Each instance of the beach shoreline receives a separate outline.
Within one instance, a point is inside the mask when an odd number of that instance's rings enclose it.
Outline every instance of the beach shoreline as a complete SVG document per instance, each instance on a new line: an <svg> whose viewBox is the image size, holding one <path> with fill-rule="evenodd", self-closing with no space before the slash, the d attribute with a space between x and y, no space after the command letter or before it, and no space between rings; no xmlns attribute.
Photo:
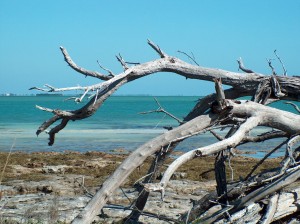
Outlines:
<svg viewBox="0 0 300 224"><path fill-rule="evenodd" d="M121 149L117 149L107 153L95 151L90 151L83 153L73 151L57 152L33 152L29 153L19 152L0 152L0 168L1 172L5 168L0 189L1 194L0 207L2 208L0 212L0 217L13 218L17 220L28 217L39 218L43 220L52 213L52 219L69 222L90 199L87 195L94 194L108 176L112 173L130 153ZM214 171L213 172L214 157L206 157L192 160L189 164L183 165L174 175L167 190L167 206L161 202L159 193L154 193L150 200L149 204L146 210L150 212L158 212L163 209L166 214L178 214L178 210L182 213L192 206L191 200L198 200L209 192L215 190ZM235 180L245 176L258 161L258 159L241 156L237 156L231 159L231 166L233 170L233 175ZM132 188L134 182L146 174L153 158L148 158L142 166L134 172L122 186L122 188L133 201L137 195L136 189ZM107 203L127 205L128 201L119 188ZM109 223L120 219L125 216L129 212L105 209L107 215L112 216L103 223ZM279 166L280 158L268 159L258 170L258 172L264 169ZM177 152L171 156L174 157L167 160L167 165L183 152ZM232 174L227 164L227 175L229 181ZM36 208L36 210L29 210L36 204L45 209ZM152 220L145 223L164 223ZM104 219L99 219L100 224ZM7 167L4 166L7 160Z"/></svg>

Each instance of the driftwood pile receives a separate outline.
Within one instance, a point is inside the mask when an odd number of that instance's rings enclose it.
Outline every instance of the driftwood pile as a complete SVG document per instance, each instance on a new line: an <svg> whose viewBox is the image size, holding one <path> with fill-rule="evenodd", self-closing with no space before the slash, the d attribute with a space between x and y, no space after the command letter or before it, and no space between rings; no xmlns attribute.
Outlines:
<svg viewBox="0 0 300 224"><path fill-rule="evenodd" d="M194 202L193 208L177 220L172 219L171 222L186 223L192 222L197 223L244 223L248 221L264 223L268 223L278 220L291 220L296 218L300 208L299 196L300 188L296 185L300 175L299 155L300 149L297 144L300 140L300 115L272 108L266 105L272 102L281 100L300 101L300 76L288 76L284 66L276 51L274 52L281 63L284 71L282 75L278 75L269 59L268 63L273 72L270 76L262 75L244 67L242 60L238 60L239 67L244 73L239 73L203 67L199 66L193 58L184 53L194 61L196 65L189 64L177 58L168 55L152 42L148 41L149 45L157 52L160 58L146 63L128 63L120 55L116 57L125 70L120 74L116 74L100 65L109 75L104 75L98 72L90 71L76 65L63 47L60 48L68 65L77 72L103 80L98 84L82 87L56 88L47 84L44 88L32 87L31 89L50 92L55 92L73 90L83 90L83 96L73 99L77 102L81 102L88 92L95 92L87 104L76 110L71 111L55 110L38 106L42 110L53 113L53 117L43 123L37 131L37 135L44 131L56 122L61 122L49 130L49 145L54 144L56 134L66 126L69 121L84 119L94 114L101 106L105 100L109 97L121 86L144 76L159 72L172 72L190 79L197 79L215 82L216 92L199 100L195 107L182 121L169 113L160 106L155 112L163 112L177 120L179 127L168 127L168 131L139 147L126 159L104 183L80 214L74 219L72 223L91 223L105 205L110 195L123 184L127 177L139 167L148 156L156 155L146 177L135 186L140 193L138 198L127 208L133 212L123 221L127 223L137 223L149 196L152 191L159 191L163 200L166 187L173 173L183 164L195 158L215 155L215 175L217 183L216 192L207 195L199 201ZM281 147L286 147L286 155L283 160L280 167L257 175L252 174L259 164L247 175L237 182L227 182L224 162L233 155L232 149L249 142L269 141L275 138L285 138L283 142L270 152L266 157ZM181 156L172 163L168 167L159 183L154 183L161 167L172 150L182 141L188 138L209 131L218 138L219 142L189 151ZM269 127L273 129L257 136L251 135L251 131L259 126ZM214 132L215 128L229 130L225 136L221 136ZM244 96L251 96L252 100L236 100ZM223 91L222 83L232 87ZM289 102L299 112L299 108L293 103ZM215 212L209 212L213 208Z"/></svg>

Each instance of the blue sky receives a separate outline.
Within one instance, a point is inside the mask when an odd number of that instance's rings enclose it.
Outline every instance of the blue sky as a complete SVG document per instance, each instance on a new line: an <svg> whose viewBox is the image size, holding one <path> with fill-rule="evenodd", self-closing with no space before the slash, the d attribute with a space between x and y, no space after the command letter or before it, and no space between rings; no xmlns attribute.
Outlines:
<svg viewBox="0 0 300 224"><path fill-rule="evenodd" d="M64 61L58 46L64 46L77 64L88 69L101 71L98 66L96 60L100 61L102 65L119 74L122 69L114 56L119 53L128 61L146 62L157 58L156 54L147 44L147 37L158 44L164 51L170 55L176 56L188 61L184 56L179 54L177 50L192 52L201 66L219 68L233 71L237 71L236 59L241 56L246 66L258 72L268 74L270 70L267 65L266 58L274 58L273 50L276 49L284 62L290 75L299 75L300 41L300 1L296 0L279 1L259 0L246 1L200 0L189 1L169 0L135 1L131 0L123 1L99 1L55 0L49 1L27 0L0 0L0 93L11 92L21 94L32 93L27 89L32 86L40 86L48 84L58 87L73 86L78 84L89 85L98 82L97 78L85 78L68 67ZM167 74L159 73L130 83L121 88L117 93L122 94L181 95L204 95L213 92L213 84L202 81L188 80L173 74ZM280 64L273 62L279 72L281 72Z"/></svg>

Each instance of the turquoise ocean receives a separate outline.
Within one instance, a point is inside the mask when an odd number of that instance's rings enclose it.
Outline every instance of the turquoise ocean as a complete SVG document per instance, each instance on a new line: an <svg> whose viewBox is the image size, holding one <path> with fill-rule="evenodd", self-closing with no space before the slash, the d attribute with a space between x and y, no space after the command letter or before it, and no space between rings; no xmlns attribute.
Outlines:
<svg viewBox="0 0 300 224"><path fill-rule="evenodd" d="M64 101L68 96L11 96L7 97L3 96L0 100L0 151L9 151L14 143L13 151L22 151L26 152L43 151L54 151L59 152L70 150L82 152L89 151L104 151L108 152L120 148L131 151L135 149L147 141L165 132L164 126L171 126L175 127L178 125L176 121L161 113L139 114L141 112L150 111L158 108L153 96L114 96L109 98L94 116L86 119L69 123L66 128L56 135L56 140L53 146L48 146L48 135L42 132L38 138L35 133L37 129L45 120L50 118L53 114L36 109L35 105L56 109L65 109L69 110L81 107L84 104L77 104L71 101ZM163 96L156 97L162 106L169 112L182 119L193 107L200 97L192 96ZM176 150L182 151L186 151L213 143L217 141L211 134L205 132L205 134L191 138L181 143ZM256 153L249 155L255 157L261 157L269 150L273 148L284 139L277 139L270 142L248 144L239 147L240 150ZM275 103L272 106L295 113L297 112L289 105L281 103ZM275 156L283 155L285 149L281 149ZM261 127L253 132L262 132Z"/></svg>

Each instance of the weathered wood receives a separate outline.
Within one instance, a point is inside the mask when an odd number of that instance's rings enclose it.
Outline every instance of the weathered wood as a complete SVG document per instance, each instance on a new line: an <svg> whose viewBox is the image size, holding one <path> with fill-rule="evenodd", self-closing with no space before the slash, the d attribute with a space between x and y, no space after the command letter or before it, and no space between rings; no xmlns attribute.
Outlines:
<svg viewBox="0 0 300 224"><path fill-rule="evenodd" d="M233 147L239 144L242 140L245 134L258 125L258 119L254 118L249 118L245 123L241 125L239 129L235 134L228 138L218 142L210 145L192 150L184 154L179 157L169 165L168 169L165 172L160 182L160 186L164 189L165 189L171 177L176 170L183 164L198 156L201 156L210 155L218 152L229 147Z"/></svg>
<svg viewBox="0 0 300 224"><path fill-rule="evenodd" d="M161 170L162 166L171 153L178 144L179 143L173 143L175 144L165 146L162 150L156 152L156 156L153 160L151 165L147 173L148 176L144 179L143 183L146 184L144 183L154 182L159 174ZM126 218L126 220L130 220L132 222L137 222L140 216L140 215L144 208L147 202L149 195L149 191L146 191L142 185L138 189L139 195L137 198L135 202L132 206L137 209L132 211L130 215Z"/></svg>
<svg viewBox="0 0 300 224"><path fill-rule="evenodd" d="M294 182L298 179L300 178L300 169L297 169L293 171L275 181L267 186L260 188L240 199L235 202L234 201L235 207L232 211L233 212L237 211L241 208L249 205L260 200L268 195L269 195L285 187Z"/></svg>
<svg viewBox="0 0 300 224"><path fill-rule="evenodd" d="M84 223L90 223L99 212L105 204L109 197L126 179L137 167L141 165L146 158L151 155L158 151L166 145L180 141L188 137L193 135L207 127L211 125L217 118L217 116L213 114L206 114L208 115L203 115L196 118L191 121L184 124L155 138L147 143L143 145L133 152L116 170L103 184L101 188L95 195L88 204L78 216L74 219L73 223L83 224Z"/></svg>
<svg viewBox="0 0 300 224"><path fill-rule="evenodd" d="M300 207L300 203L299 199L300 195L300 189L298 186L298 188L287 191L284 191L280 193L276 209L276 211L273 217L273 221L279 220L287 216L298 212L298 216L299 215Z"/></svg>
<svg viewBox="0 0 300 224"><path fill-rule="evenodd" d="M121 86L136 79L159 72L170 72L192 79L211 81L215 79L222 79L223 84L233 87L231 93L237 97L245 95L252 95L256 90L258 85L264 80L269 80L269 77L261 74L255 73L244 74L217 69L203 67L189 64L175 57L169 56L165 53L157 46L152 42L148 40L148 44L162 57L160 59L133 66L125 70L124 72L114 76L105 76L100 73L91 71L81 68L74 63L65 48L61 47L62 52L66 61L74 70L83 74L99 78L106 81L97 84L81 87L55 88L48 85L49 90L36 87L29 88L52 92L75 90L96 91L98 92L85 106L73 111L68 111L70 115L62 117L69 120L81 120L93 115L108 97L116 91ZM276 78L281 91L286 95L281 98L284 99L300 100L300 78L296 77L278 76ZM201 114L197 113L193 109L193 113L186 116L185 120L189 120ZM48 122L48 127L58 120L56 119L50 119ZM39 132L46 130L41 126Z"/></svg>
<svg viewBox="0 0 300 224"><path fill-rule="evenodd" d="M274 217L275 213L277 209L279 196L280 195L276 194L272 196L269 200L266 213L265 214L261 220L261 224L267 224L271 223Z"/></svg>
<svg viewBox="0 0 300 224"><path fill-rule="evenodd" d="M300 198L300 188L298 184L289 189L284 189L279 193L272 196L268 199L268 205L264 207L266 207L266 213L262 216L261 214L263 209L261 206L262 203L252 203L242 209L237 211L230 216L230 223L236 224L241 223L246 223L248 220L252 223L257 223L257 222L266 224L271 223L286 217L295 213L295 217L300 210L299 204L300 206L299 196ZM210 220L216 224L222 224L228 223L229 220L226 217L217 221L212 213Z"/></svg>
<svg viewBox="0 0 300 224"><path fill-rule="evenodd" d="M103 80L103 82L87 86L56 88L47 84L44 88L34 87L30 89L52 92L75 90L83 90L84 92L80 98L75 98L75 102L81 102L88 92L96 92L86 105L76 110L67 111L38 107L41 109L53 113L53 117L43 123L37 131L37 135L44 131L57 121L62 122L49 130L49 145L54 144L55 134L62 130L70 121L81 120L93 115L102 105L104 101L125 84L148 75L160 72L171 72L192 79L211 81L216 80L216 93L205 97L198 102L190 113L185 117L184 121L180 121L180 126L157 137L141 146L128 157L104 183L102 187L73 222L86 224L91 222L105 204L108 198L147 157L170 145L202 132L214 125L237 125L237 131L232 135L216 143L189 151L177 159L169 166L160 183L156 184L145 184L145 189L152 190L158 190L163 193L172 175L179 166L198 156L205 156L220 152L225 149L237 146L250 141L260 141L277 137L284 136L289 138L300 134L300 115L287 112L261 105L278 98L283 99L300 100L300 79L297 75L293 77L281 76L266 76L246 70L240 61L240 69L252 73L245 74L204 67L187 63L175 57L170 56L161 50L161 48L149 40L149 45L159 54L160 58L152 61L140 64L135 64L130 67L120 55L118 59L124 68L124 72L114 75L109 69L104 69L109 72L108 76L79 67L73 61L65 49L61 47L64 58L71 68L82 74ZM264 182L264 189L260 188L233 202L234 208L229 210L232 214L249 205L271 194L286 185L295 181L300 175L297 170L288 169L286 175L282 172L273 178L274 182L268 183L271 179ZM247 136L249 132L257 126L264 126L280 130L275 133L255 137ZM230 100L243 96L253 96L255 102ZM148 192L146 192L138 207L143 208ZM223 91L221 85L222 83L231 87L230 89ZM221 181L225 186L221 193L225 193L226 181ZM286 169L291 164L286 159Z"/></svg>
<svg viewBox="0 0 300 224"><path fill-rule="evenodd" d="M219 201L221 204L226 205L227 203L227 185L226 174L225 161L226 159L223 153L223 151L219 152L215 160L215 165L214 163L215 170L214 168L215 173L215 177L217 185L216 188L218 196L219 197L223 196Z"/></svg>

